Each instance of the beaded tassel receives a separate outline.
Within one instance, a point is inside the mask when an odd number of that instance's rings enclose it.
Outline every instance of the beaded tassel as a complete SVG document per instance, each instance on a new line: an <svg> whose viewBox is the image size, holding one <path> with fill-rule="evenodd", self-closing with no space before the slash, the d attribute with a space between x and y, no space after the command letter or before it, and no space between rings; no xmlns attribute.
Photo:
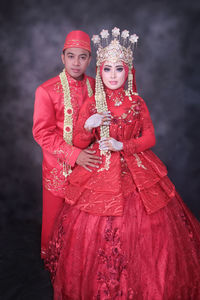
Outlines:
<svg viewBox="0 0 200 300"><path fill-rule="evenodd" d="M98 113L100 113L108 111L107 103L106 101L106 97L102 81L100 75L100 69L98 66L97 70L96 79L95 94L96 108ZM110 136L109 133L109 125L105 125L107 126L100 126L100 137L102 138L106 138Z"/></svg>
<svg viewBox="0 0 200 300"><path fill-rule="evenodd" d="M138 94L137 92L133 92L133 77L132 70L132 66L133 65L129 64L128 80L128 90L126 92L126 96L128 96L131 101L132 99L132 97L130 96L134 95L138 95Z"/></svg>
<svg viewBox="0 0 200 300"><path fill-rule="evenodd" d="M129 64L128 80L128 90L126 92L126 96L128 96L131 101L132 99L131 95L133 94L133 78L132 69L132 65Z"/></svg>
<svg viewBox="0 0 200 300"><path fill-rule="evenodd" d="M98 113L100 113L108 111L107 103L106 101L106 97L103 85L100 74L100 69L101 68L97 67L96 80L95 90L95 94L96 108ZM111 152L109 151L101 151L101 155L105 155L106 156L105 161L105 166L98 170L98 172L109 169L111 154ZM109 130L109 125L105 125L107 126L100 126L100 138L106 138L110 137Z"/></svg>

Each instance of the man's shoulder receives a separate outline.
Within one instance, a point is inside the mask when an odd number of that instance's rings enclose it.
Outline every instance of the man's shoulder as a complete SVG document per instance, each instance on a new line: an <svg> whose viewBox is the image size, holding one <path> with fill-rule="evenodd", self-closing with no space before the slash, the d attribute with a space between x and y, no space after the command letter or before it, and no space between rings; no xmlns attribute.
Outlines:
<svg viewBox="0 0 200 300"><path fill-rule="evenodd" d="M43 87L42 88L47 90L49 89L57 83L61 81L60 80L59 75L58 75L54 77L49 79L40 85L39 87Z"/></svg>

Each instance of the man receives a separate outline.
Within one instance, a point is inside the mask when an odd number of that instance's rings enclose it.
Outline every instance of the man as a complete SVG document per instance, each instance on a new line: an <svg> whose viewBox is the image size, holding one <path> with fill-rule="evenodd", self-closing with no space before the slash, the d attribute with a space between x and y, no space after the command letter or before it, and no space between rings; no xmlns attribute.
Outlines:
<svg viewBox="0 0 200 300"><path fill-rule="evenodd" d="M58 214L64 202L65 189L67 177L71 172L76 163L87 169L91 166L97 166L101 162L100 158L94 155L94 152L88 149L83 150L73 147L72 141L73 137L73 132L77 119L80 108L86 98L92 96L94 88L94 79L85 75L85 72L91 60L91 49L89 36L84 31L72 31L67 35L61 57L65 68L59 75L47 81L38 87L36 91L33 124L33 135L35 139L41 147L43 152L43 208L42 225L41 248L41 257L45 258L48 240L52 232L53 225Z"/></svg>

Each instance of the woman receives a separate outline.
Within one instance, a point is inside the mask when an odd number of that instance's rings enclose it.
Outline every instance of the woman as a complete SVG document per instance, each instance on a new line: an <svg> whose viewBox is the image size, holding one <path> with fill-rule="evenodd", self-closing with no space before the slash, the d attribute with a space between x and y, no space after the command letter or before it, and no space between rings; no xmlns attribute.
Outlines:
<svg viewBox="0 0 200 300"><path fill-rule="evenodd" d="M52 239L49 243L49 256L45 262L51 273L54 290L54 299L85 299L135 299L139 300L200 299L200 226L198 222L185 206L177 193L173 184L167 176L166 167L150 149L155 143L155 137L152 122L147 108L143 99L136 94L136 89L132 64L133 54L131 48L137 40L136 34L129 37L129 32L125 30L120 36L119 28L113 28L112 33L112 41L108 44L109 31L103 30L100 37L94 35L93 42L98 45L97 56L97 68L95 97L91 97L83 104L74 138L74 145L81 148L91 147L102 155L102 165L98 169L94 164L87 169L77 166L70 175L66 195L66 203L57 221ZM128 76L128 91L124 88Z"/></svg>

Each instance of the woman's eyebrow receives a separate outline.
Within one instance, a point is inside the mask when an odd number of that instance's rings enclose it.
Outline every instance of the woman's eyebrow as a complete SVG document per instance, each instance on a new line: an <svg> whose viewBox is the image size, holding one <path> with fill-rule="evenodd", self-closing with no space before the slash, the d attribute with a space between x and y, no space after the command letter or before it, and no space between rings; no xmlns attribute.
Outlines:
<svg viewBox="0 0 200 300"><path fill-rule="evenodd" d="M109 65L104 65L104 67L110 67L111 68L113 66Z"/></svg>
<svg viewBox="0 0 200 300"><path fill-rule="evenodd" d="M121 65L117 65L116 67L122 67L123 68L125 66Z"/></svg>

